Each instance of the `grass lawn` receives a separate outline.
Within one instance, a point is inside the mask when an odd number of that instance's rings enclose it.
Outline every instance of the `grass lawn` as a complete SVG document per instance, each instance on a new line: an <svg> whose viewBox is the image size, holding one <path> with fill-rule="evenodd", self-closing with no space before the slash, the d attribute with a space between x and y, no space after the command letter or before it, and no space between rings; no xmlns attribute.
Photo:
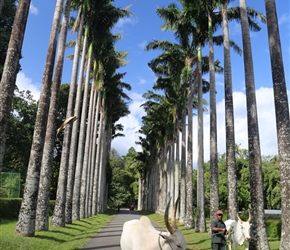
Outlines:
<svg viewBox="0 0 290 250"><path fill-rule="evenodd" d="M17 250L15 249L23 250L74 250L79 249L87 243L91 237L92 237L106 225L111 219L115 215L115 211L113 212L109 212L105 214L99 214L79 221L75 220L72 224L68 224L64 227L50 227L48 231L37 231L34 237L23 237L14 235L15 226L17 221L7 221L0 219L0 250Z"/></svg>
<svg viewBox="0 0 290 250"><path fill-rule="evenodd" d="M79 221L73 221L73 224L68 224L64 227L50 227L48 231L36 232L35 237L27 237L15 236L14 233L16 221L0 220L0 250L13 250L17 249L22 250L75 250L79 249L87 243L91 237L95 235L99 231L109 222L116 213L116 210L110 210L103 214L99 214ZM211 241L210 236L206 233L196 233L193 229L189 230L180 225L179 228L184 235L189 249L196 250L207 250L212 249L210 245ZM146 214L154 223L163 228L165 228L162 215L156 214L141 212L139 214ZM270 250L279 250L279 242L277 239L270 242ZM238 250L245 249L241 247Z"/></svg>

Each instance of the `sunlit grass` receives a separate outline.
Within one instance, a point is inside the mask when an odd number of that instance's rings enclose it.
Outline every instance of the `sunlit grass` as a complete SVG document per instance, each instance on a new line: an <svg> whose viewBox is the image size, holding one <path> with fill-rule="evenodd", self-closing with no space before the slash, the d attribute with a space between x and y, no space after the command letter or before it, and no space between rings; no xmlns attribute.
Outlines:
<svg viewBox="0 0 290 250"><path fill-rule="evenodd" d="M74 250L79 249L83 246L99 231L111 220L115 213L108 213L104 214L99 214L79 221L75 221L74 220L72 224L68 224L64 227L50 227L48 231L42 231L36 232L35 237L27 237L15 236L14 232L16 224L16 221L10 221L0 220L0 250L13 250L17 249L22 250L60 250L58 249L67 250Z"/></svg>

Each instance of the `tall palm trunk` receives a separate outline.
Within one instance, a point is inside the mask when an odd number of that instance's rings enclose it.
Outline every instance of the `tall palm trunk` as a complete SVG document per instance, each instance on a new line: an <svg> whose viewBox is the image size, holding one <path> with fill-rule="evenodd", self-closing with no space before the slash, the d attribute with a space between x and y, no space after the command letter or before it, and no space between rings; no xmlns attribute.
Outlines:
<svg viewBox="0 0 290 250"><path fill-rule="evenodd" d="M182 120L182 136L181 155L182 159L181 160L181 176L180 195L180 214L179 221L182 225L183 224L185 223L186 215L186 117L185 110L183 111Z"/></svg>
<svg viewBox="0 0 290 250"><path fill-rule="evenodd" d="M96 88L94 86L93 101L94 111L92 115L93 119L92 120L92 126L91 133L90 137L92 138L91 141L90 159L89 168L89 183L88 188L89 186L88 195L88 216L94 215L93 214L92 210L93 206L93 192L94 178L95 164L96 148L97 126L98 107L97 105L98 97L98 92Z"/></svg>
<svg viewBox="0 0 290 250"><path fill-rule="evenodd" d="M72 127L73 125L69 123L65 128L64 135L61 158L60 165L60 169L64 165L68 165L67 187L66 200L65 223L70 225L72 222L72 189L73 177L72 168L70 168L69 160L70 154L71 141L72 131ZM81 15L81 18L79 26L78 31L75 48L74 55L70 85L69 95L66 114L66 119L74 115L74 105L76 93L75 92L79 65L80 53L81 46L83 34L83 25L84 15Z"/></svg>
<svg viewBox="0 0 290 250"><path fill-rule="evenodd" d="M246 0L240 0L240 9L242 30L243 50L244 58L245 76L246 90L247 108L248 130L248 144L250 176L250 180L251 202L253 223L251 229L252 238L250 242L250 249L254 249L265 250L269 249L269 245L267 237L264 215L264 204L263 183L262 170L260 146L258 122L255 89L254 75L251 44L246 5Z"/></svg>
<svg viewBox="0 0 290 250"><path fill-rule="evenodd" d="M227 4L228 0L226 0L222 6L223 29L224 47L224 74L225 108L225 115L226 137L226 158L227 172L228 194L228 214L229 218L235 219L238 211L237 190L237 182L235 148L235 142L234 119L233 101L232 90L232 81L231 66L230 49L229 34L227 12Z"/></svg>
<svg viewBox="0 0 290 250"><path fill-rule="evenodd" d="M180 183L179 179L180 167L180 156L179 158L180 150L180 136L179 125L179 121L177 121L177 123L176 128L177 126L176 133L176 141L175 152L174 173L174 181L175 185L174 194L174 202L180 195ZM176 218L179 218L179 208L176 215Z"/></svg>
<svg viewBox="0 0 290 250"><path fill-rule="evenodd" d="M94 180L93 183L92 202L92 213L94 216L97 212L97 206L98 200L97 202L98 187L98 183L99 169L98 167L99 155L100 136L99 132L100 134L99 118L100 109L101 97L101 90L98 90L97 100L96 109L96 114L94 123L95 125L93 136L94 140L93 147L93 152L95 159L93 160L94 170L93 176ZM96 142L97 140L97 144Z"/></svg>
<svg viewBox="0 0 290 250"><path fill-rule="evenodd" d="M39 184L40 172L44 142L46 130L47 117L49 105L51 84L56 51L57 39L64 0L58 0L56 4L53 21L46 61L42 82L42 87L40 95L33 138L27 174L25 188L18 220L15 231L15 235L34 236L35 232L35 224L37 200Z"/></svg>
<svg viewBox="0 0 290 250"><path fill-rule="evenodd" d="M202 87L202 78L201 57L202 59L201 50L201 46L199 43L198 50L198 105L198 149L197 147L198 155L197 178L197 213L196 228L196 232L205 232L206 230L205 226L206 222L205 220L204 201L205 194L204 193L204 153L203 146L204 148L203 137L203 99L202 92L203 94Z"/></svg>
<svg viewBox="0 0 290 250"><path fill-rule="evenodd" d="M105 155L104 148L106 138L105 137L105 123L104 104L104 100L103 98L102 103L103 103L102 108L100 119L100 124L99 133L100 141L99 139L100 144L98 144L98 155L99 159L97 167L99 168L98 180L97 205L97 213L101 213L103 209L103 204L104 196L103 198L104 189L101 189L104 187L104 183L105 179L104 178L105 175L104 170L105 172L104 163L104 159Z"/></svg>
<svg viewBox="0 0 290 250"><path fill-rule="evenodd" d="M80 218L82 219L87 217L87 209L86 202L88 199L88 192L89 170L90 150L92 147L92 138L91 134L92 130L92 125L94 110L95 107L93 102L94 98L95 82L93 81L91 88L89 99L89 108L87 122L86 137L84 150L84 154L82 166L82 172L81 183L80 190L81 188L80 197Z"/></svg>
<svg viewBox="0 0 290 250"><path fill-rule="evenodd" d="M192 149L193 142L192 144L193 138L193 117L192 113L193 93L193 84L190 80L188 91L188 134L187 141L188 139L187 150L187 157L186 178L186 220L185 224L186 228L194 228L193 207L193 179L192 181L193 175L192 177L193 170L192 172L193 164L193 147Z"/></svg>
<svg viewBox="0 0 290 250"><path fill-rule="evenodd" d="M87 67L86 72L85 87L82 106L81 119L80 129L79 136L78 144L77 157L76 168L73 193L73 219L75 219L79 220L80 218L80 200L81 184L82 172L84 155L85 137L86 135L85 130L86 132L86 127L87 109L89 97L88 90L89 92L90 77L92 62L92 46L91 44L89 50L88 54Z"/></svg>
<svg viewBox="0 0 290 250"><path fill-rule="evenodd" d="M290 157L289 159L290 151L290 131L289 110L289 106L284 70L278 22L276 9L275 0L265 0L266 11L268 32L269 47L270 51L273 84L275 104L276 120L279 155L281 194L281 207L282 213L281 218L282 224L281 233L280 250L284 250L289 249L290 243L290 208Z"/></svg>
<svg viewBox="0 0 290 250"><path fill-rule="evenodd" d="M78 144L79 128L81 118L79 121L73 124L71 139L71 143L69 157L68 183L67 184L67 199L66 210L71 212L66 213L66 220L79 219L78 214L78 210L73 208L74 184L77 153ZM81 112L82 95L83 89L83 77L87 52L88 40L87 32L88 34L88 30L86 27L83 43L82 51L82 55L77 85L77 91L75 103L74 116L80 118ZM81 175L78 169L76 174Z"/></svg>
<svg viewBox="0 0 290 250"><path fill-rule="evenodd" d="M209 46L209 61L210 83L210 217L211 221L215 219L215 213L219 207L219 192L218 171L218 163L217 140L217 132L216 109L216 91L215 76L214 53L213 37L212 24L212 8L208 12Z"/></svg>
<svg viewBox="0 0 290 250"><path fill-rule="evenodd" d="M17 74L19 70L19 62L21 55L22 46L27 22L30 4L31 0L19 0L17 10L15 15L14 22L11 34L6 57L1 80L0 87L0 174L2 170L6 141L6 136L12 103L16 80ZM1 16L2 7L5 1L1 0L0 5L0 14Z"/></svg>
<svg viewBox="0 0 290 250"><path fill-rule="evenodd" d="M36 230L48 230L49 207L50 185L51 184L52 166L56 134L56 121L58 109L59 96L63 67L68 24L70 12L70 5L71 1L67 0L65 6L64 16L62 21L58 51L58 55L52 89L52 93L50 103L46 133L43 154L41 170L40 183L39 187L37 203L36 224ZM62 183L66 183L67 171L67 165L63 166L63 168L60 168L59 175L59 180ZM64 197L60 196L65 200L65 194Z"/></svg>

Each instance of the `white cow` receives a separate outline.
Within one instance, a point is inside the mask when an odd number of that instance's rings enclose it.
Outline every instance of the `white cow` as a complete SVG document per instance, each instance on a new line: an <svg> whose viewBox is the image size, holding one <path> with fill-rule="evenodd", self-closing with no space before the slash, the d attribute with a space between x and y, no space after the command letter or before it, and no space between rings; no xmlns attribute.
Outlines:
<svg viewBox="0 0 290 250"><path fill-rule="evenodd" d="M128 221L124 223L120 243L122 250L182 250L186 250L186 243L183 235L177 227L176 222L176 218L177 200L174 207L173 211L172 222L172 228L168 221L168 212L170 201L167 206L164 217L165 224L168 232L161 232L155 229L152 224L149 218L143 215L139 220L136 219Z"/></svg>
<svg viewBox="0 0 290 250"><path fill-rule="evenodd" d="M250 232L251 223L250 225L251 216L249 212L249 217L247 221L242 221L237 213L238 221L230 219L225 221L226 226L228 234L228 238L230 242L229 246L229 250L231 250L232 243L235 247L235 249L239 249L236 247L244 245L246 250L250 249L249 248Z"/></svg>

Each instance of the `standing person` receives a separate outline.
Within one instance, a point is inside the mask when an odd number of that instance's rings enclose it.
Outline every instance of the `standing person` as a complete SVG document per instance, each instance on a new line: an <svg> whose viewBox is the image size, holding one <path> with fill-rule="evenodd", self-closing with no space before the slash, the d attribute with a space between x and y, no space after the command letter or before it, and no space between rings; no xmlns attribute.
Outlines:
<svg viewBox="0 0 290 250"><path fill-rule="evenodd" d="M212 235L212 250L226 250L227 248L227 243L225 237L226 231L227 233L226 226L222 219L223 214L222 210L218 210L215 215L217 219L213 221L212 221L211 225Z"/></svg>

